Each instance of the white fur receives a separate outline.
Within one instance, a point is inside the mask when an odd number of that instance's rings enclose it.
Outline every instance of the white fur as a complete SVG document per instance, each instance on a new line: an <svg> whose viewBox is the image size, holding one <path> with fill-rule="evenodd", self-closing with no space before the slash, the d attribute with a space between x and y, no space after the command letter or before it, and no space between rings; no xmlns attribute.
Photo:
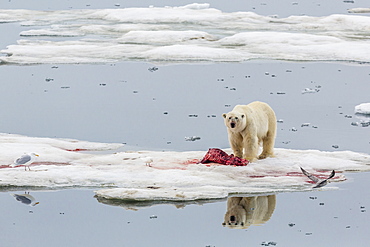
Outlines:
<svg viewBox="0 0 370 247"><path fill-rule="evenodd" d="M226 114L223 114L225 124L227 128L229 141L235 156L246 159L252 162L257 159L263 159L270 156L273 156L274 152L273 152L276 134L276 117L274 112L268 104L256 101L246 105L236 105L232 111ZM258 157L259 144L262 144L263 149L261 154Z"/></svg>

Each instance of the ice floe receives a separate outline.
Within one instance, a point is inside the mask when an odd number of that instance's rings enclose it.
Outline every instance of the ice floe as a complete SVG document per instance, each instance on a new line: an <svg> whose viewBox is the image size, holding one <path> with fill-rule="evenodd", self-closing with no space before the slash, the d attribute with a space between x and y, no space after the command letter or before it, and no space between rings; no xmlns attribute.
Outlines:
<svg viewBox="0 0 370 247"><path fill-rule="evenodd" d="M348 12L351 13L370 13L370 8L351 8L353 9L349 9Z"/></svg>
<svg viewBox="0 0 370 247"><path fill-rule="evenodd" d="M226 62L233 61L237 62L255 59L268 59L306 61L331 61L370 62L370 46L369 42L370 16L334 15L320 17L304 16L292 16L284 18L258 15L252 12L223 12L207 4L193 4L177 7L163 7L104 9L62 10L56 11L14 10L0 10L0 26L9 23L18 23L23 26L20 33L21 39L1 50L5 56L0 56L0 62L22 64L47 63L99 63L129 61L187 62Z"/></svg>
<svg viewBox="0 0 370 247"><path fill-rule="evenodd" d="M370 103L362 103L362 104L355 106L355 113L359 114L363 114L368 115L370 114Z"/></svg>
<svg viewBox="0 0 370 247"><path fill-rule="evenodd" d="M334 182L345 180L344 171L370 171L370 155L348 151L326 152L315 150L306 150L276 149L276 157L258 161L242 168L215 164L197 164L207 151L176 152L172 151L125 151L122 144L106 143L96 143L73 140L27 137L18 135L0 134L0 186L9 189L16 187L48 188L52 189L84 187L96 188L96 196L105 199L142 200L157 200L186 201L204 199L215 199L224 198L233 193L265 193L291 191L303 191L312 189L312 183L300 172L300 167L317 176L323 178L327 177L331 170L335 170L337 175L333 178ZM36 152L40 155L38 161L32 164L32 171L25 171L23 167L10 167L14 159L25 152ZM114 149L120 149L116 152L110 150ZM232 152L227 148L228 153Z"/></svg>

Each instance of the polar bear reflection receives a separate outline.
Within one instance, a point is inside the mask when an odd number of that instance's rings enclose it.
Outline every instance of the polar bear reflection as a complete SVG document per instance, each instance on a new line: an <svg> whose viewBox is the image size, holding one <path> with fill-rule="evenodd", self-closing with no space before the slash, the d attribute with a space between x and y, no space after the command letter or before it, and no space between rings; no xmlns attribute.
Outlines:
<svg viewBox="0 0 370 247"><path fill-rule="evenodd" d="M227 211L224 218L223 226L227 226L233 229L245 229L252 225L260 225L265 223L269 220L273 213L275 208L276 202L276 195L269 195L267 196L241 197L232 197L228 198L227 203Z"/></svg>

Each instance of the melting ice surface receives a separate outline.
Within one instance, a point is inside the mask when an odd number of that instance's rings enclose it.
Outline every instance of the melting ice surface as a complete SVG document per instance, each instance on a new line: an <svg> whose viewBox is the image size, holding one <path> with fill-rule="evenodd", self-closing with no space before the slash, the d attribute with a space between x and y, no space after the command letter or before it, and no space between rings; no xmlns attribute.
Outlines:
<svg viewBox="0 0 370 247"><path fill-rule="evenodd" d="M370 16L334 15L320 17L300 16L292 16L285 18L279 18L259 15L252 12L223 12L217 9L211 8L209 4L191 4L185 6L175 7L124 8L120 9L42 11L26 10L0 10L0 23L19 23L26 29L20 33L21 39L0 52L6 55L0 57L2 63L30 64L39 63L99 63L124 61L189 62L207 61L212 62L237 62L255 59L271 59L301 61L341 61L370 62Z"/></svg>
<svg viewBox="0 0 370 247"><path fill-rule="evenodd" d="M61 188L82 187L97 188L96 195L103 199L187 201L191 200L224 198L233 193L266 193L290 191L304 191L313 189L308 179L300 171L300 167L304 167L309 172L325 178L333 169L338 173L331 181L336 182L345 180L344 171L370 171L370 155L357 153L349 151L325 152L314 150L304 150L276 149L276 157L258 161L243 167L237 167L212 164L197 164L198 160L202 158L206 151L177 152L167 151L122 151L123 144L105 143L95 143L66 139L38 138L7 134L0 134L0 186L10 188L14 186L50 188L55 189ZM31 171L25 171L23 167L9 167L13 160L26 152L36 152L41 156L31 167ZM145 164L150 156L151 166ZM333 188L333 184L322 188L327 189Z"/></svg>

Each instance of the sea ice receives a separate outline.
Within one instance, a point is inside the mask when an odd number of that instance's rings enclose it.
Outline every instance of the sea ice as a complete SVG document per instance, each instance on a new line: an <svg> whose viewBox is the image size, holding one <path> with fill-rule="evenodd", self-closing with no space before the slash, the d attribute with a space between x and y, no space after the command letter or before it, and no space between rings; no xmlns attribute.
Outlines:
<svg viewBox="0 0 370 247"><path fill-rule="evenodd" d="M338 175L333 178L333 182L345 180L343 171L369 171L370 155L357 153L349 151L323 152L316 150L296 150L276 148L276 157L258 161L243 167L237 167L214 164L198 164L199 160L205 155L206 151L175 152L171 151L162 152L154 151L122 151L123 144L107 143L96 143L72 140L30 137L6 134L0 134L0 186L15 187L19 186L39 188L65 188L88 187L96 188L96 195L101 198L110 199L145 200L163 200L182 201L224 198L233 193L269 193L289 191L303 191L311 189L307 179L300 171L300 167L304 167L316 176L327 177L331 170L335 170ZM32 165L31 171L24 171L23 167L14 169L9 166L13 160L25 152L36 152L40 155L39 160ZM145 165L150 157L150 166ZM115 149L121 149L116 152L110 151ZM232 153L229 148L225 152Z"/></svg>
<svg viewBox="0 0 370 247"><path fill-rule="evenodd" d="M362 104L355 106L355 113L368 115L369 113L370 115L370 103L362 103Z"/></svg>
<svg viewBox="0 0 370 247"><path fill-rule="evenodd" d="M264 16L251 12L223 12L206 4L190 4L185 6L171 7L129 8L44 11L9 9L0 10L0 23L18 23L23 26L20 35L22 39L0 51L8 56L0 56L0 63L34 64L39 63L101 63L139 60L168 62L239 62L254 59L270 59L304 61L331 61L370 62L369 47L370 16L334 15L318 17L308 16L292 16L283 18Z"/></svg>

